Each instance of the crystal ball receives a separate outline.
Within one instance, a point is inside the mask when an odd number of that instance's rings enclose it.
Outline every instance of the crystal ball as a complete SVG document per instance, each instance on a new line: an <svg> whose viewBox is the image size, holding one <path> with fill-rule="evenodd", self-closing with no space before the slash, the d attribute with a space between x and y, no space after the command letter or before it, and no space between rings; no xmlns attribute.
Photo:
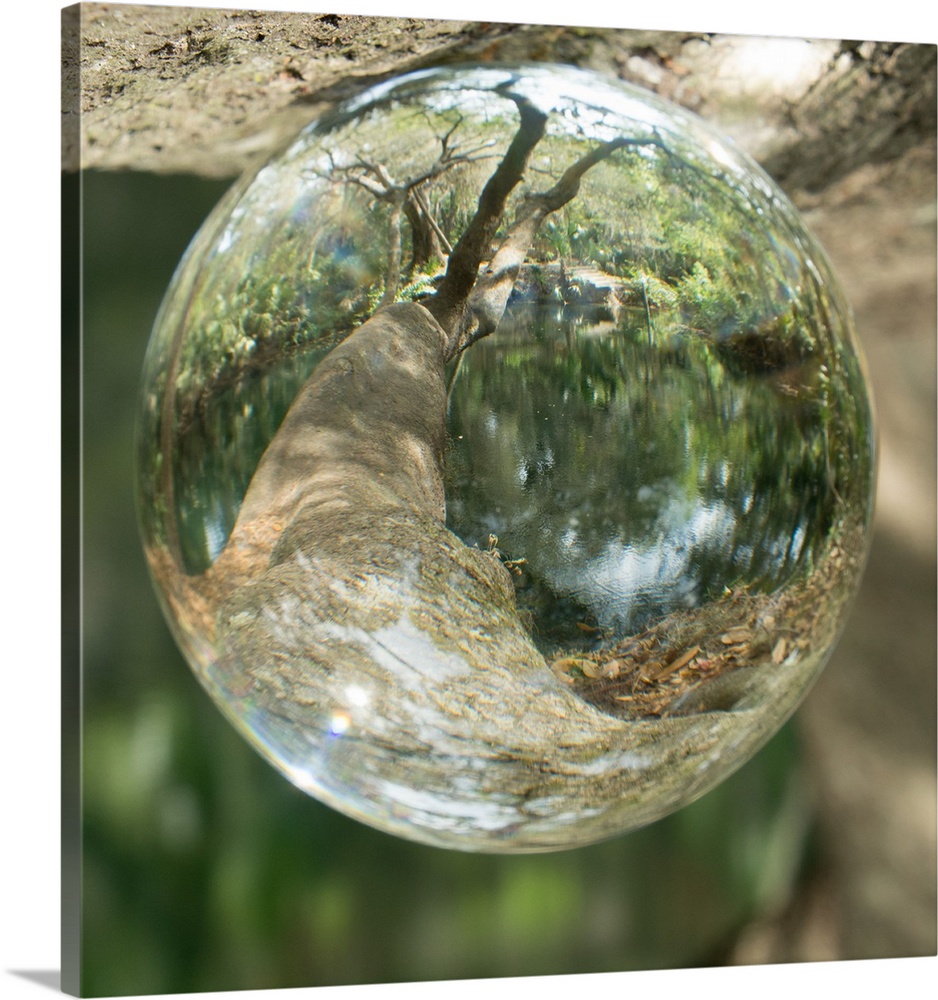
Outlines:
<svg viewBox="0 0 938 1000"><path fill-rule="evenodd" d="M177 269L156 321L142 377L137 444L137 493L143 546L159 598L176 640L203 687L244 737L289 780L324 803L379 829L434 846L493 852L556 850L584 845L645 825L697 798L750 758L792 714L828 658L858 586L869 539L875 466L872 406L847 307L823 252L785 196L756 164L694 115L631 86L567 67L482 65L417 72L382 83L312 122L287 146L235 185L202 226Z"/></svg>

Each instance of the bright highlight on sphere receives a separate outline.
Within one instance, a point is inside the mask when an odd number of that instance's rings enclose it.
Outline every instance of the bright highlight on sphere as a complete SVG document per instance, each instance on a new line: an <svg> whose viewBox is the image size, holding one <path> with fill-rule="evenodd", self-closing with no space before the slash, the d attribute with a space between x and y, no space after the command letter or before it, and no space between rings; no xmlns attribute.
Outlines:
<svg viewBox="0 0 938 1000"><path fill-rule="evenodd" d="M565 67L483 67L425 71L382 84L307 127L286 149L236 185L201 228L168 289L146 357L138 429L138 503L146 557L170 626L193 671L228 718L275 767L315 798L380 829L433 845L480 851L539 851L579 846L642 826L695 799L746 761L790 716L827 660L857 587L868 542L875 465L870 400L846 305L823 253L783 194L756 165L694 116L632 87Z"/></svg>

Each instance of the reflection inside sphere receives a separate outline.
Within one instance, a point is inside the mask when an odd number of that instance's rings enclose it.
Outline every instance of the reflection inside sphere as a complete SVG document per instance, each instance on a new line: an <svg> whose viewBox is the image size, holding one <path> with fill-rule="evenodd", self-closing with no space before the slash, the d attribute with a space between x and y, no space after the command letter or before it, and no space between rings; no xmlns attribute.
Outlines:
<svg viewBox="0 0 938 1000"><path fill-rule="evenodd" d="M787 200L755 165L691 115L628 86L567 68L483 68L428 71L382 84L308 127L288 148L234 188L201 229L166 295L146 359L138 440L138 500L147 559L173 633L204 686L243 734L294 783L336 808L382 829L433 844L470 850L529 851L579 846L648 823L700 795L749 758L791 714L828 657L859 579L869 531L874 464L871 407L845 304L824 256Z"/></svg>

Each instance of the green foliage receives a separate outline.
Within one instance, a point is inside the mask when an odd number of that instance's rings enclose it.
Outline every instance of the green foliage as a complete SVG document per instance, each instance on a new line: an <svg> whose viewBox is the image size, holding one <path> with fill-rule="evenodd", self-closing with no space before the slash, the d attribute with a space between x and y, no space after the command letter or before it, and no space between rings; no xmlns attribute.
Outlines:
<svg viewBox="0 0 938 1000"><path fill-rule="evenodd" d="M634 272L626 277L631 303L644 306L646 300L650 309L669 311L674 309L678 305L680 294L679 290L652 274L646 274L640 271Z"/></svg>
<svg viewBox="0 0 938 1000"><path fill-rule="evenodd" d="M434 262L431 262L429 272L416 274L411 280L400 288L396 297L396 301L416 301L423 296L433 291L435 281L439 276L439 266L434 267Z"/></svg>
<svg viewBox="0 0 938 1000"><path fill-rule="evenodd" d="M739 301L725 281L714 281L707 267L698 260L694 264L690 272L682 277L677 283L676 290L684 314L689 325L702 329L708 332L718 333L737 324L740 311Z"/></svg>

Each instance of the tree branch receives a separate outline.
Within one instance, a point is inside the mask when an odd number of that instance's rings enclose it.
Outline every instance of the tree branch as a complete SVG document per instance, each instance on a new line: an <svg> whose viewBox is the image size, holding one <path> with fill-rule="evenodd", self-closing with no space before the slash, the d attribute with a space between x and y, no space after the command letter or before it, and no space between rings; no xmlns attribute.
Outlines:
<svg viewBox="0 0 938 1000"><path fill-rule="evenodd" d="M469 321L463 323L456 339L451 344L451 356L455 356L476 341L494 331L502 317L521 266L530 249L539 228L546 216L564 206L577 195L582 178L586 172L618 149L629 144L629 139L616 139L598 145L574 162L554 185L546 191L528 195L520 207L516 218L491 261L477 280L468 300Z"/></svg>
<svg viewBox="0 0 938 1000"><path fill-rule="evenodd" d="M498 227L509 195L522 178L531 152L543 136L548 116L532 105L525 97L506 91L505 95L515 102L519 110L520 124L505 155L487 182L480 196L477 211L450 256L445 277L436 295L426 303L426 307L451 337L455 334L464 316L468 299L478 277L478 270Z"/></svg>

